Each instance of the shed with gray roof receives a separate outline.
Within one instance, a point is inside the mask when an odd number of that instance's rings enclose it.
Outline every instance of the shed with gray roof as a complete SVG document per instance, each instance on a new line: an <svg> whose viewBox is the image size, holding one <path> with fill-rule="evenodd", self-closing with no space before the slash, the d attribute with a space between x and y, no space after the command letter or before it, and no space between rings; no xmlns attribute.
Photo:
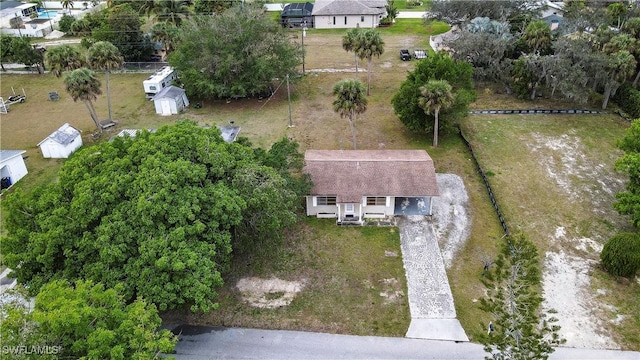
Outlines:
<svg viewBox="0 0 640 360"><path fill-rule="evenodd" d="M69 124L66 123L59 128L38 144L45 158L67 158L77 149L83 145L80 131Z"/></svg>
<svg viewBox="0 0 640 360"><path fill-rule="evenodd" d="M154 102L156 113L164 116L168 116L173 114L177 114L190 104L189 103L185 90L172 85L163 89L152 98Z"/></svg>

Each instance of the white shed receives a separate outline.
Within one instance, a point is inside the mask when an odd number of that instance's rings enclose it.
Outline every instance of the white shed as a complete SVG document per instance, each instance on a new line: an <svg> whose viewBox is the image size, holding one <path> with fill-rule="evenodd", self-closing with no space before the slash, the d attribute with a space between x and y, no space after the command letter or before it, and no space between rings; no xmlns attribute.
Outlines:
<svg viewBox="0 0 640 360"><path fill-rule="evenodd" d="M173 114L177 114L190 104L186 95L185 90L172 85L163 89L157 94L152 99L155 105L156 113L164 116L168 116Z"/></svg>
<svg viewBox="0 0 640 360"><path fill-rule="evenodd" d="M25 150L0 150L0 175L1 179L0 188L3 189L8 188L18 181L28 173L22 154L26 152Z"/></svg>
<svg viewBox="0 0 640 360"><path fill-rule="evenodd" d="M66 123L38 144L43 154L44 158L67 158L77 149L82 146L81 132L67 123Z"/></svg>

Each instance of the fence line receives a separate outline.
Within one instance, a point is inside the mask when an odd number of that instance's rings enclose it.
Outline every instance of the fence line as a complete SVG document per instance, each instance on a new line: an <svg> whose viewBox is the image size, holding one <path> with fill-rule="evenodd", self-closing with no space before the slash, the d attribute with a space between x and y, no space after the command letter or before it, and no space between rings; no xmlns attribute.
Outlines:
<svg viewBox="0 0 640 360"><path fill-rule="evenodd" d="M459 134L464 142L467 146L471 154L471 156L476 167L483 180L489 196L493 206L495 210L504 232L507 237L510 233L505 220L499 207L492 190L487 177L484 171L479 163L477 158L470 143L466 138L462 130L458 124Z"/></svg>

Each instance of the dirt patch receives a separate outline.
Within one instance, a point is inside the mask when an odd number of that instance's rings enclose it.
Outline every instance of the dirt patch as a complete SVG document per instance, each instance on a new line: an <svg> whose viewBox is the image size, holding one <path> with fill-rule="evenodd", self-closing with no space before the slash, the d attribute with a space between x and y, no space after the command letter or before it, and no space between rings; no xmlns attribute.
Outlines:
<svg viewBox="0 0 640 360"><path fill-rule="evenodd" d="M382 285L383 291L380 292L380 296L384 299L385 304L395 303L399 302L405 295L404 291L400 290L400 285L397 279L393 278L388 278L380 281Z"/></svg>
<svg viewBox="0 0 640 360"><path fill-rule="evenodd" d="M265 279L254 277L240 279L236 285L237 289L242 293L242 299L255 307L269 309L273 309L289 305L295 297L304 287L304 281L300 282L294 281L287 281L276 278Z"/></svg>
<svg viewBox="0 0 640 360"><path fill-rule="evenodd" d="M546 175L556 183L561 190L571 199L591 202L598 201L591 208L595 213L609 212L611 203L616 192L623 190L624 184L622 180L614 175L610 168L600 163L595 163L587 155L588 151L579 137L575 135L575 131L570 131L569 134L564 134L558 137L547 136L539 133L532 133L533 142L526 142L533 154L542 159L541 163L546 171Z"/></svg>

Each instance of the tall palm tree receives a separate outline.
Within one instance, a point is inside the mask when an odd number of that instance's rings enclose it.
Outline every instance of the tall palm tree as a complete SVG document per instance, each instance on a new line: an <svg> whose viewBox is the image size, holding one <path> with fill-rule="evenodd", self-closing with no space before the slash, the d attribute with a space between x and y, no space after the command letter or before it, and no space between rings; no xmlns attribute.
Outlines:
<svg viewBox="0 0 640 360"><path fill-rule="evenodd" d="M355 63L356 69L356 80L358 77L358 51L360 44L360 35L362 31L360 28L353 28L348 30L346 34L343 37L342 42L342 46L345 51L350 52L354 52Z"/></svg>
<svg viewBox="0 0 640 360"><path fill-rule="evenodd" d="M164 22L171 24L175 26L179 26L184 18L188 16L189 12L188 3L184 0L158 0L154 9L154 13L156 14L156 17L159 21Z"/></svg>
<svg viewBox="0 0 640 360"><path fill-rule="evenodd" d="M435 119L433 132L434 132L433 144L434 148L438 146L439 116L440 110L448 108L454 103L454 98L452 86L445 80L430 80L425 85L420 87L421 94L418 100L419 106L424 110L427 115L434 115Z"/></svg>
<svg viewBox="0 0 640 360"><path fill-rule="evenodd" d="M339 113L341 117L348 117L350 127L352 134L354 150L357 148L356 143L356 133L354 119L355 116L366 111L368 102L364 92L365 92L364 85L358 80L343 80L334 85L333 94L337 98L333 103L333 107L334 111Z"/></svg>
<svg viewBox="0 0 640 360"><path fill-rule="evenodd" d="M123 59L117 47L111 43L106 41L100 41L93 44L88 51L88 62L90 67L95 70L101 70L105 71L108 111L108 118L110 123L112 119L110 93L110 80L109 75L111 70L122 68L123 63Z"/></svg>
<svg viewBox="0 0 640 360"><path fill-rule="evenodd" d="M370 95L371 68L373 56L379 57L380 55L384 53L384 42L381 37L379 32L373 29L365 29L361 34L359 44L357 51L358 56L362 59L367 59L368 63L368 71L367 92L367 96Z"/></svg>
<svg viewBox="0 0 640 360"><path fill-rule="evenodd" d="M97 99L97 95L101 95L100 82L92 70L85 68L80 68L70 72L64 79L66 90L72 97L74 101L80 100L83 101L87 109L99 132L101 133L102 129L94 106L92 101Z"/></svg>
<svg viewBox="0 0 640 360"><path fill-rule="evenodd" d="M50 70L56 77L60 77L63 71L69 71L77 69L83 66L85 62L80 52L76 47L67 44L49 48L45 55L46 61Z"/></svg>
<svg viewBox="0 0 640 360"><path fill-rule="evenodd" d="M533 21L528 24L524 32L523 38L525 42L529 47L533 49L532 54L538 54L541 49L549 48L552 40L551 27L543 20L539 20L537 21Z"/></svg>

